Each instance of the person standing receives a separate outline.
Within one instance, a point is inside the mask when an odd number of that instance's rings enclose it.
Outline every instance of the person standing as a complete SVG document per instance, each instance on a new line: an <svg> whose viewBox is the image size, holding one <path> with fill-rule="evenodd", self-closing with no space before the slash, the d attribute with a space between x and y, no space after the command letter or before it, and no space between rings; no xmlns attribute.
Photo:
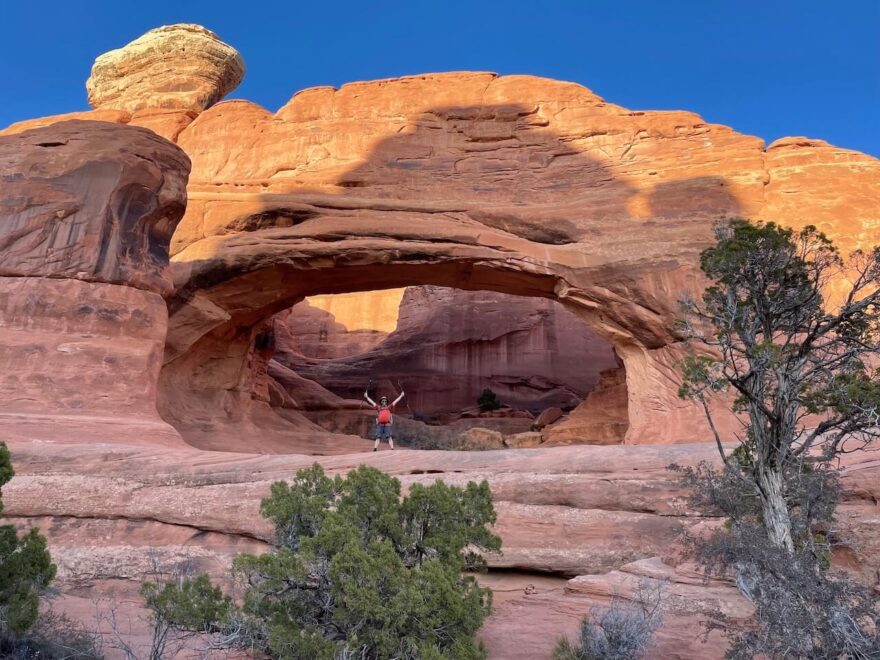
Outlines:
<svg viewBox="0 0 880 660"><path fill-rule="evenodd" d="M381 440L387 439L391 450L394 450L393 435L393 416L392 412L394 408L405 396L405 392L401 391L400 395L390 404L386 396L382 396L378 404L369 397L369 392L365 390L364 397L366 400L377 412L375 441L373 451L378 451Z"/></svg>

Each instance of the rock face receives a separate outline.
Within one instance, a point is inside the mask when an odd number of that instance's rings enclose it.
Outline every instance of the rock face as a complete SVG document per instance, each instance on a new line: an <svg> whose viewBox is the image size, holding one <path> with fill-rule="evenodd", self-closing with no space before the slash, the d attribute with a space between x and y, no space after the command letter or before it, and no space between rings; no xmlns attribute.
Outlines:
<svg viewBox="0 0 880 660"><path fill-rule="evenodd" d="M145 110L166 110L200 112L213 105L238 86L244 75L244 63L238 51L221 41L216 34L198 25L178 24L154 29L121 48L107 52L96 59L86 85L90 105L96 109L121 109L133 114Z"/></svg>
<svg viewBox="0 0 880 660"><path fill-rule="evenodd" d="M178 141L194 162L188 210L173 239L175 283L161 386L167 419L220 413L228 420L245 419L261 379L252 373L254 344L271 317L307 296L418 285L435 285L556 299L582 318L613 345L625 365L628 421L625 442L676 442L705 439L705 422L695 408L677 399L677 368L683 349L674 326L680 294L702 287L696 265L699 252L711 241L711 226L719 217L736 214L799 226L815 223L846 250L875 243L880 201L880 165L875 158L806 138L786 138L769 145L686 112L640 112L613 105L580 85L532 77L473 73L436 74L304 90L275 114L246 101L220 103L195 114L223 95L240 76L239 57L201 28L173 26L145 36L137 45L102 59L91 84L102 118L146 125ZM721 431L736 428L730 419Z"/></svg>
<svg viewBox="0 0 880 660"><path fill-rule="evenodd" d="M421 76L303 91L275 114L241 100L213 106L181 133L179 142L195 161L188 211L172 246L177 289L164 377L209 400L217 400L215 380L247 382L243 369L246 346L231 352L228 343L253 339L243 331L310 294L428 284L545 297L561 301L613 344L626 369L629 425L626 442L675 442L705 438L705 422L693 407L678 400L676 366L683 351L674 327L681 292L700 288L696 257L710 243L712 223L726 214L771 219L795 226L814 222L846 248L875 241L880 184L880 162L868 156L808 140L780 141L766 149L762 141L684 112L637 112L611 104L579 85L531 77L472 73Z"/></svg>
<svg viewBox="0 0 880 660"><path fill-rule="evenodd" d="M290 343L288 348L308 358L323 359L338 359L365 353L380 343L396 328L400 303L404 290L400 289L389 292L382 291L314 297L299 303L289 311L275 317L275 326L285 322L289 331L285 335Z"/></svg>
<svg viewBox="0 0 880 660"><path fill-rule="evenodd" d="M161 386L168 419L182 417L174 402L187 400L185 408L242 419L260 379L252 373L254 344L271 316L310 295L426 284L557 299L611 342L626 368L628 422L626 442L678 442L705 438L704 421L694 408L676 399L676 367L683 350L673 325L681 292L701 288L696 256L711 240L711 224L719 217L736 214L798 226L815 223L846 250L875 243L880 199L880 165L875 158L807 138L785 138L765 147L762 141L704 121L693 113L632 111L609 103L580 85L532 77L473 73L438 74L304 90L274 114L244 100L218 104L191 117L223 95L240 76L239 57L200 27L172 26L147 35L135 46L103 59L91 83L101 119L147 125L177 141L194 160L188 211L173 240L176 285ZM179 94L152 82L175 79L171 72L187 72ZM20 132L34 121L7 129Z"/></svg>
<svg viewBox="0 0 880 660"><path fill-rule="evenodd" d="M172 289L168 269L168 244L185 207L189 160L183 152L150 131L111 124L72 120L6 137L0 137L0 167L3 173L3 204L0 208L0 277L39 276L126 285L166 294Z"/></svg>
<svg viewBox="0 0 880 660"><path fill-rule="evenodd" d="M228 579L228 566L236 552L260 552L272 535L271 527L259 514L259 504L274 480L287 478L318 460L330 474L342 473L366 463L401 478L404 488L441 479L453 485L487 478L493 493L504 555L488 557L490 573L480 578L495 589L495 609L479 633L494 660L547 658L559 634L573 634L589 607L607 604L611 596L631 597L638 580L665 581L668 612L651 658L721 658L725 647L723 638L711 636L707 644L701 643L701 622L709 609L718 608L736 618L748 615L748 607L731 582L703 580L681 556L681 531L714 523L689 512L685 494L667 464L691 465L716 456L713 445L572 447L467 452L398 450L327 457L204 452L189 447L123 446L64 445L30 441L11 442L16 476L4 489L5 516L24 526L38 525L48 534L53 558L59 564L60 607L112 591L137 603L136 586L153 569L151 559L167 572L186 565ZM841 538L852 538L866 579L878 569L876 499L879 494L876 461L868 454L848 456L843 477L845 501L840 510ZM850 562L851 549L837 547L833 561Z"/></svg>
<svg viewBox="0 0 880 660"><path fill-rule="evenodd" d="M699 645L697 625L709 607L737 617L749 614L732 584L697 580L681 557L681 533L720 522L696 516L666 466L714 459L716 449L709 443L669 446L545 446L579 441L627 399L627 443L706 439L700 415L674 398L676 363L683 350L672 324L680 291L699 286L695 264L715 218L726 213L818 225L845 249L877 242L880 166L877 159L800 137L770 145L683 112L644 113L613 106L580 86L522 76L452 73L304 91L274 115L245 101L215 105L187 123L200 110L171 104L161 119L149 108L100 109L89 115L118 123L37 121L43 127L0 138L0 370L0 437L9 440L17 475L4 489L5 516L24 526L39 525L49 536L64 607L84 609L84 601L114 590L124 598L157 562L162 570L189 565L225 576L234 553L262 550L272 533L258 508L271 483L317 461L334 474L368 463L400 477L405 487L439 478L456 485L487 478L494 494L505 554L487 558L499 605L480 633L494 659L547 657L558 633L572 633L588 607L631 592L634 579L669 580L672 608L651 657L722 657L723 639ZM536 448L483 451L408 451L357 453L369 443L320 431L299 409L321 406L337 417L350 404L271 359L277 337L273 318L306 296L417 285L492 291L558 300L611 342L625 366L625 392L620 370L605 371L593 393L567 420L542 430L551 438ZM846 456L838 530L851 547L835 547L833 561L875 581L879 569L877 464L869 453ZM182 151L148 131L120 124L154 121L178 140L195 162L187 215L174 236L174 292L168 299L172 327L166 338L164 249L183 209L188 161ZM203 451L186 445L155 413L156 396L167 418L196 430L191 438L207 448L246 449L249 453ZM536 434L499 432L503 445L539 445ZM162 339L167 339L159 392L156 383ZM188 57L182 51L167 62L170 69Z"/></svg>
<svg viewBox="0 0 880 660"><path fill-rule="evenodd" d="M145 129L88 121L69 121L0 138L0 167L3 178L3 202L0 206L0 308L0 426L3 438L36 438L75 442L134 441L142 434L164 444L180 443L179 435L159 418L156 411L157 382L167 327L167 308L160 294L169 292L167 244L184 210L189 160L179 148Z"/></svg>
<svg viewBox="0 0 880 660"><path fill-rule="evenodd" d="M352 358L334 354L332 345L350 346L341 332L324 331L325 349L311 348L311 353L330 359L308 359L296 346L313 347L322 343L315 341L314 312L296 306L284 320L296 345L292 348L277 340L274 359L346 399L358 399L371 379L377 390L390 395L402 382L408 393L407 407L423 418L440 419L474 406L483 388L491 388L505 405L539 412L549 406L574 407L582 401L599 379L599 372L617 365L610 344L594 333L586 323L554 301L486 292L474 292L428 286L407 288L400 304L397 328L380 343ZM625 427L626 412L624 404L621 420ZM358 334L349 343L358 342Z"/></svg>
<svg viewBox="0 0 880 660"><path fill-rule="evenodd" d="M601 372L598 384L591 391L586 401L563 420L549 427L544 433L545 440L551 445L570 444L580 444L587 437L592 444L615 444L624 440L626 433L626 419L627 403L626 376L622 368L615 368Z"/></svg>

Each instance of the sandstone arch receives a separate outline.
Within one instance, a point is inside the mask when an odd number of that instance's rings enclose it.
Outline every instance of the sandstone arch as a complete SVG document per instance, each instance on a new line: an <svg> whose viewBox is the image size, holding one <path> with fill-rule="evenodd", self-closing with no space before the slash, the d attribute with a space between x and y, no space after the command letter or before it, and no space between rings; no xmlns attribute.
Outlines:
<svg viewBox="0 0 880 660"><path fill-rule="evenodd" d="M712 220L742 210L737 195L724 177L705 175L649 186L622 175L606 160L572 145L606 135L604 146L631 139L625 131L599 131L590 136L552 131L549 104L510 102L431 106L407 117L381 104L395 99L375 83L364 87L376 95L376 135L371 141L369 123L360 144L339 146L341 128L357 117L333 120L334 110L314 111L313 104L344 103L343 91L316 90L297 96L274 117L251 104L231 101L205 113L181 136L181 144L194 157L196 177L190 184L190 209L175 236L174 272L177 289L171 304L171 328L163 378L162 414L177 425L196 418L208 425L218 410L237 423L247 418L265 397L257 391L261 361L251 348L265 319L310 295L427 284L554 298L573 310L612 342L627 367L630 402L629 442L682 441L703 438L702 422L675 400L673 372L679 349L672 327L678 293L694 283L696 254L707 241ZM504 91L534 84L536 79L475 74L399 81L436 94L450 84L479 86L483 95L496 84ZM541 81L557 99L577 91L581 109L607 119L609 106L580 86ZM237 132L245 124L273 151L262 160L249 159L237 141L227 144L213 137ZM351 166L342 167L320 139L350 153Z"/></svg>
<svg viewBox="0 0 880 660"><path fill-rule="evenodd" d="M798 226L815 223L845 250L876 243L880 217L880 161L809 138L784 138L765 148L763 141L705 121L693 113L632 111L610 104L580 85L526 76L499 76L488 73L451 73L305 90L274 114L246 101L224 102L152 127L177 142L194 162L187 211L172 240L176 291L168 301L171 317L160 394L164 415L173 420L177 406L195 411L194 426L210 422L209 409L228 419L246 420L266 397L259 380L264 358L251 345L267 315L306 294L423 282L509 291L559 298L614 342L627 365L631 424L627 442L703 440L703 419L674 396L679 348L672 330L676 297L695 284L697 254L709 241L712 220L731 213ZM152 87L156 103L134 114L105 108L69 116L137 124L166 101L158 83ZM21 123L2 132L8 135L66 119L60 115ZM223 377L205 390L211 370ZM181 55L171 51L162 56L170 61Z"/></svg>

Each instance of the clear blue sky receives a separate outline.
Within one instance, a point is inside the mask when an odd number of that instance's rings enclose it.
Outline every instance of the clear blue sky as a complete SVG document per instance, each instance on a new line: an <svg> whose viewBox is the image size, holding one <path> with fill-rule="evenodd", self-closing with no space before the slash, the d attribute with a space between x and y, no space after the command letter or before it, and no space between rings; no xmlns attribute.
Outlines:
<svg viewBox="0 0 880 660"><path fill-rule="evenodd" d="M312 86L436 71L473 70L534 74L582 83L608 100L635 109L689 109L709 120L770 140L786 135L807 135L880 156L880 0L527 0L450 2L315 0L236 1L168 0L8 0L0 24L0 126L27 118L87 108L84 84L95 56L126 43L153 27L180 22L202 23L241 52L248 68L244 83L230 96L249 99L275 111L297 90Z"/></svg>

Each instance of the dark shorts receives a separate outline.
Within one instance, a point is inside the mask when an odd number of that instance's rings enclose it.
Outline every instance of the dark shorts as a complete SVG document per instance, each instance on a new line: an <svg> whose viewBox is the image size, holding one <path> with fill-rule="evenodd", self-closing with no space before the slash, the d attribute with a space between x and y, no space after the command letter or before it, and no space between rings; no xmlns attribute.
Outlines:
<svg viewBox="0 0 880 660"><path fill-rule="evenodd" d="M376 433L375 438L379 440L385 439L389 439L393 437L393 423L385 424L381 424L377 422L376 425Z"/></svg>

